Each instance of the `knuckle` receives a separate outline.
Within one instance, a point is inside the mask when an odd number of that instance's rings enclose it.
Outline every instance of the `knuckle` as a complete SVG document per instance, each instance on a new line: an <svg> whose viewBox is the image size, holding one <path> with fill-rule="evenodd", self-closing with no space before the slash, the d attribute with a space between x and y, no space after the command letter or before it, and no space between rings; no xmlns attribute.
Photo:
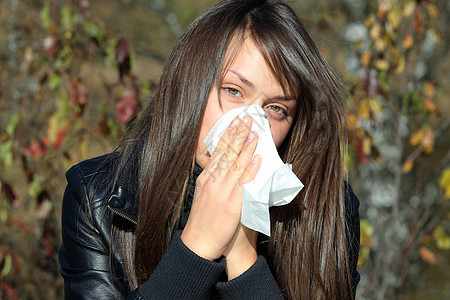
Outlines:
<svg viewBox="0 0 450 300"><path fill-rule="evenodd" d="M232 167L232 171L237 174L241 174L245 171L244 170L241 163L239 161L235 161Z"/></svg>

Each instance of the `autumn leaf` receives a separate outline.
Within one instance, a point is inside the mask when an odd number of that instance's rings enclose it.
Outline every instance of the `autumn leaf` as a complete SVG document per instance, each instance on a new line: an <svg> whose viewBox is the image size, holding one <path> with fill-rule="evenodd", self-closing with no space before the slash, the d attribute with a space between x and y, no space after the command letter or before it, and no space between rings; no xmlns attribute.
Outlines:
<svg viewBox="0 0 450 300"><path fill-rule="evenodd" d="M374 229L373 227L367 220L361 219L360 224L360 243L361 247L365 247L370 248L372 245L372 236Z"/></svg>
<svg viewBox="0 0 450 300"><path fill-rule="evenodd" d="M387 60L383 59L380 59L376 61L375 66L378 70L383 71L384 71L388 70L389 66L389 62Z"/></svg>
<svg viewBox="0 0 450 300"><path fill-rule="evenodd" d="M432 100L426 99L428 100L425 100L424 104L426 111L433 114L434 113L438 113L436 104L431 101Z"/></svg>
<svg viewBox="0 0 450 300"><path fill-rule="evenodd" d="M123 124L129 122L134 115L136 111L137 107L137 102L134 91L126 90L123 94L121 98L117 104L117 109L119 116L119 121Z"/></svg>
<svg viewBox="0 0 450 300"><path fill-rule="evenodd" d="M437 260L436 259L435 255L431 250L423 246L419 248L419 250L420 256L423 261L429 264L435 264Z"/></svg>
<svg viewBox="0 0 450 300"><path fill-rule="evenodd" d="M410 0L405 6L403 10L403 16L406 18L410 17L414 12L416 8L416 0Z"/></svg>
<svg viewBox="0 0 450 300"><path fill-rule="evenodd" d="M435 86L434 84L430 82L425 82L424 85L425 95L429 98L433 98L435 94Z"/></svg>
<svg viewBox="0 0 450 300"><path fill-rule="evenodd" d="M414 43L414 39L412 35L413 34L408 34L403 41L403 47L405 50L409 50L413 45Z"/></svg>
<svg viewBox="0 0 450 300"><path fill-rule="evenodd" d="M368 50L364 52L361 56L361 62L362 66L367 67L368 67L371 61L371 52Z"/></svg>
<svg viewBox="0 0 450 300"><path fill-rule="evenodd" d="M441 226L437 226L433 232L433 238L435 241L438 248L438 249L445 250L450 250L450 236L446 234L445 229Z"/></svg>
<svg viewBox="0 0 450 300"><path fill-rule="evenodd" d="M435 135L434 131L430 128L426 130L425 130L421 145L424 147L427 154L431 153L433 150L434 143L435 139Z"/></svg>
<svg viewBox="0 0 450 300"><path fill-rule="evenodd" d="M432 2L428 2L427 5L427 9L429 14L432 18L436 18L439 17L440 13L440 12L436 4Z"/></svg>
<svg viewBox="0 0 450 300"><path fill-rule="evenodd" d="M119 73L119 79L122 80L124 76L129 75L131 70L130 54L130 52L128 41L124 38L123 37L119 39L115 48L115 58Z"/></svg>
<svg viewBox="0 0 450 300"><path fill-rule="evenodd" d="M36 140L32 142L26 147L23 150L23 154L26 156L37 157L48 153L49 151L49 147L48 149L49 143L49 138L45 138L41 140Z"/></svg>
<svg viewBox="0 0 450 300"><path fill-rule="evenodd" d="M400 10L400 6L396 5L394 6L393 6L389 12L388 17L389 22L395 30L399 26L402 20L402 11Z"/></svg>
<svg viewBox="0 0 450 300"><path fill-rule="evenodd" d="M439 185L444 192L444 196L448 201L450 198L450 168L446 168L442 173L442 174L439 181Z"/></svg>
<svg viewBox="0 0 450 300"><path fill-rule="evenodd" d="M417 33L422 33L424 29L423 28L421 22L421 14L420 10L415 10L414 23L414 27Z"/></svg>
<svg viewBox="0 0 450 300"><path fill-rule="evenodd" d="M406 61L404 56L402 55L398 57L398 60L397 65L395 71L396 73L400 73L404 72L406 64Z"/></svg>
<svg viewBox="0 0 450 300"><path fill-rule="evenodd" d="M409 159L403 164L402 169L402 173L404 174L409 173L412 169L414 165L414 164L413 160Z"/></svg>
<svg viewBox="0 0 450 300"><path fill-rule="evenodd" d="M366 99L361 102L361 103L358 110L358 117L361 119L369 119L370 117L370 111L371 113L370 107L370 103L368 99Z"/></svg>
<svg viewBox="0 0 450 300"><path fill-rule="evenodd" d="M424 134L424 130L422 128L418 130L411 135L410 140L411 145L416 146L420 144L423 138Z"/></svg>

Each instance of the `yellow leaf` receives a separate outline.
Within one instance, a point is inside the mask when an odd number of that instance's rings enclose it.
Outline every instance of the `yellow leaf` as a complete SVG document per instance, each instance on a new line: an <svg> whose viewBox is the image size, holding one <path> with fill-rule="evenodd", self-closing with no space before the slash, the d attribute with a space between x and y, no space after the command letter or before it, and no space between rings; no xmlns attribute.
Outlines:
<svg viewBox="0 0 450 300"><path fill-rule="evenodd" d="M421 143L423 147L427 149L428 148L432 147L434 144L435 139L435 135L434 131L430 128L425 131L425 132Z"/></svg>
<svg viewBox="0 0 450 300"><path fill-rule="evenodd" d="M0 274L3 276L1 277L6 277L10 272L12 268L12 261L11 256L9 253L4 257L3 264L3 269L2 267Z"/></svg>
<svg viewBox="0 0 450 300"><path fill-rule="evenodd" d="M375 40L375 46L374 46L376 50L380 52L384 52L386 48L386 46L388 43L386 42L390 40L387 38L380 38Z"/></svg>
<svg viewBox="0 0 450 300"><path fill-rule="evenodd" d="M434 146L429 146L425 147L425 154L430 154L434 152Z"/></svg>
<svg viewBox="0 0 450 300"><path fill-rule="evenodd" d="M394 6L393 6L388 15L388 20L392 25L394 29L398 28L399 24L400 25L402 18L402 14L400 8L400 6L396 5Z"/></svg>
<svg viewBox="0 0 450 300"><path fill-rule="evenodd" d="M408 159L403 165L402 168L402 173L404 174L409 173L412 169L414 165L414 164L413 160Z"/></svg>
<svg viewBox="0 0 450 300"><path fill-rule="evenodd" d="M414 41L414 39L412 35L413 34L408 34L403 41L403 48L406 50L410 49L413 45Z"/></svg>
<svg viewBox="0 0 450 300"><path fill-rule="evenodd" d="M405 57L402 55L400 55L398 61L397 66L395 70L396 73L402 73L405 69Z"/></svg>
<svg viewBox="0 0 450 300"><path fill-rule="evenodd" d="M429 2L427 4L427 9L429 13L432 18L436 18L439 17L440 13L438 8L437 7L435 3Z"/></svg>
<svg viewBox="0 0 450 300"><path fill-rule="evenodd" d="M439 249L444 250L450 250L450 236L447 235L444 228L441 226L437 226L433 232L433 237L436 243L436 245Z"/></svg>
<svg viewBox="0 0 450 300"><path fill-rule="evenodd" d="M371 59L371 52L368 50L364 52L361 56L361 62L362 66L367 67L369 66Z"/></svg>
<svg viewBox="0 0 450 300"><path fill-rule="evenodd" d="M435 93L435 87L433 83L429 82L425 82L424 87L425 91L425 95L430 98L434 97Z"/></svg>
<svg viewBox="0 0 450 300"><path fill-rule="evenodd" d="M375 40L379 39L381 32L381 25L378 23L377 23L371 28L370 33L370 37L374 40Z"/></svg>
<svg viewBox="0 0 450 300"><path fill-rule="evenodd" d="M357 265L358 268L360 268L364 265L365 261L369 258L370 253L370 249L363 246L360 248L359 255Z"/></svg>
<svg viewBox="0 0 450 300"><path fill-rule="evenodd" d="M369 119L370 117L370 106L367 100L364 100L360 105L359 109L358 110L358 115L360 119Z"/></svg>
<svg viewBox="0 0 450 300"><path fill-rule="evenodd" d="M381 114L383 112L383 108L379 100L375 98L372 99L371 98L369 102L371 110L371 111L376 114Z"/></svg>
<svg viewBox="0 0 450 300"><path fill-rule="evenodd" d="M419 248L420 258L421 256L422 260L429 264L435 264L436 262L436 258L434 254L431 250L423 246Z"/></svg>
<svg viewBox="0 0 450 300"><path fill-rule="evenodd" d="M442 173L441 178L440 176L439 184L441 188L444 192L444 196L448 201L450 198L450 168L446 168Z"/></svg>
<svg viewBox="0 0 450 300"><path fill-rule="evenodd" d="M49 120L48 130L47 131L47 135L52 143L56 140L57 134L59 127L59 123L57 115L56 114L52 116L51 116Z"/></svg>
<svg viewBox="0 0 450 300"><path fill-rule="evenodd" d="M360 243L361 247L365 247L370 248L372 244L371 242L371 238L374 230L373 226L366 220L365 219L361 219L360 224Z"/></svg>
<svg viewBox="0 0 450 300"><path fill-rule="evenodd" d="M405 6L403 12L404 17L406 18L410 17L413 13L416 7L416 1L414 0L410 0Z"/></svg>
<svg viewBox="0 0 450 300"><path fill-rule="evenodd" d="M377 17L379 18L383 18L386 14L391 8L391 2L389 1L381 1L381 2L378 9L377 13Z"/></svg>
<svg viewBox="0 0 450 300"><path fill-rule="evenodd" d="M356 130L357 126L357 117L353 114L352 114L348 116L347 121L348 126L347 124L347 126L349 129L350 130Z"/></svg>
<svg viewBox="0 0 450 300"><path fill-rule="evenodd" d="M367 137L365 137L362 142L363 143L362 146L363 152L366 156L371 154L372 145L372 141L371 138Z"/></svg>
<svg viewBox="0 0 450 300"><path fill-rule="evenodd" d="M388 61L383 59L378 59L380 60L377 60L375 65L377 69L381 70L382 71L386 71L389 67L389 63Z"/></svg>
<svg viewBox="0 0 450 300"><path fill-rule="evenodd" d="M415 146L421 143L422 139L423 139L424 133L423 129L419 129L411 135L410 140L411 145Z"/></svg>
<svg viewBox="0 0 450 300"><path fill-rule="evenodd" d="M437 111L437 107L431 100L427 99L424 103L426 111L430 113L436 113Z"/></svg>

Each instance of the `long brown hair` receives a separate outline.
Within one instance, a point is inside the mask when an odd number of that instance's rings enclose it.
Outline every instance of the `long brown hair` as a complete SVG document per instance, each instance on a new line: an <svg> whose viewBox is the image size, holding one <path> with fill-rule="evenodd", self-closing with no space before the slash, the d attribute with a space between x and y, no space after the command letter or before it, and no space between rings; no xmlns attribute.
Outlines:
<svg viewBox="0 0 450 300"><path fill-rule="evenodd" d="M276 77L289 94L298 97L296 118L288 136L279 150L282 160L293 165L293 170L306 186L291 204L271 209L272 234L269 243L269 262L273 267L278 284L286 298L346 298L351 291L345 232L344 199L343 143L345 119L344 107L345 87L323 58L293 10L284 3L261 0L231 0L216 4L196 19L178 41L165 65L159 85L135 125L125 134L117 148L121 155L117 170L117 175L128 162L134 151L139 153L132 163L138 174L139 185L134 192L139 198L139 214L135 235L125 232L121 233L122 252L129 281L133 288L147 280L163 255L179 217L187 180L190 174L201 123L207 99L213 84L220 84L229 49L238 50L240 45L229 45L240 36L250 36L258 47Z"/></svg>

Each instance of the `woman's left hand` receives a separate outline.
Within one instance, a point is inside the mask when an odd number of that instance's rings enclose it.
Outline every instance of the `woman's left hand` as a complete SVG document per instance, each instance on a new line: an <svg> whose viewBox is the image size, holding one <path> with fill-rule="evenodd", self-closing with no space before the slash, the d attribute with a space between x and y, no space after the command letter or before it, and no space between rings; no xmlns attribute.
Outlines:
<svg viewBox="0 0 450 300"><path fill-rule="evenodd" d="M251 267L256 261L258 257L256 249L257 239L258 233L255 231L244 226L245 225L240 224L238 229L232 241L229 246L224 253L224 255L227 261L226 270L227 275L229 281L239 276Z"/></svg>

